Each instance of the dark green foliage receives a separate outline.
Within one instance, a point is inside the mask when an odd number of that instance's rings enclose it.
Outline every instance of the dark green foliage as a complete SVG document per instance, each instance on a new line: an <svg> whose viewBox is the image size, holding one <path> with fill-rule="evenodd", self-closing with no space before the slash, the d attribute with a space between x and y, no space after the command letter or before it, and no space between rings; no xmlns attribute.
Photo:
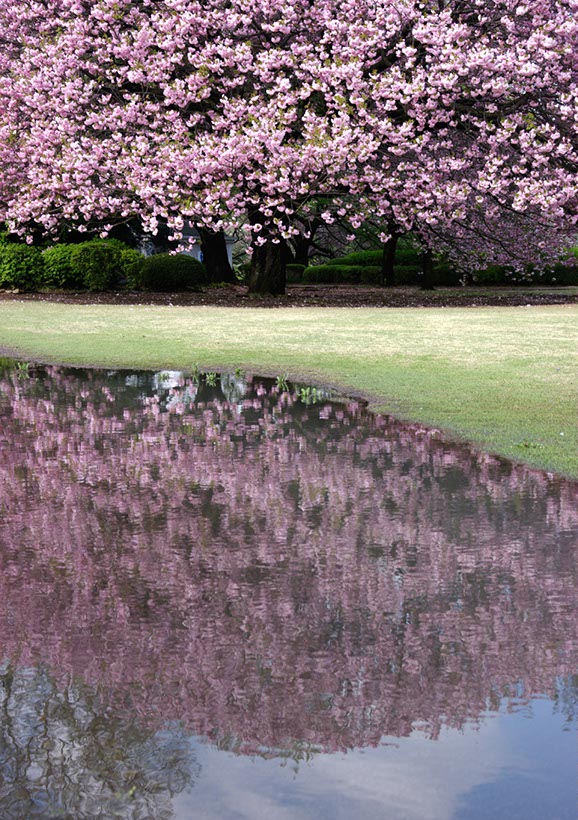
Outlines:
<svg viewBox="0 0 578 820"><path fill-rule="evenodd" d="M396 286L415 286L419 284L419 280L422 270L422 266L419 264L406 264L402 265L395 265Z"/></svg>
<svg viewBox="0 0 578 820"><path fill-rule="evenodd" d="M120 260L121 252L115 241L99 240L93 240L73 246L70 257L75 274L87 289L93 291L104 291L118 283L120 268Z"/></svg>
<svg viewBox="0 0 578 820"><path fill-rule="evenodd" d="M244 284L247 282L251 269L251 265L250 261L244 261L234 266L234 270L236 278L239 283Z"/></svg>
<svg viewBox="0 0 578 820"><path fill-rule="evenodd" d="M330 265L335 265L381 267L383 259L383 247L378 249L353 252L337 259L331 261ZM396 266L419 266L421 263L420 257L421 251L410 240L402 238L398 242L395 255L395 262Z"/></svg>
<svg viewBox="0 0 578 820"><path fill-rule="evenodd" d="M0 288L27 290L34 290L41 284L43 275L43 257L38 248L26 244L2 243L0 247Z"/></svg>
<svg viewBox="0 0 578 820"><path fill-rule="evenodd" d="M303 276L306 266L301 264L291 263L286 266L286 274L287 282L294 283L302 281Z"/></svg>
<svg viewBox="0 0 578 820"><path fill-rule="evenodd" d="M502 265L491 265L475 273L473 277L474 283L481 286L494 286L498 285L521 286L535 285L548 286L578 286L578 265L560 263L540 271L528 271L524 274L514 271L511 267Z"/></svg>
<svg viewBox="0 0 578 820"><path fill-rule="evenodd" d="M357 266L381 266L383 255L383 250L372 250L353 252L347 255L331 261L330 265Z"/></svg>
<svg viewBox="0 0 578 820"><path fill-rule="evenodd" d="M84 280L72 263L71 254L76 245L61 243L63 244L57 244L46 249L43 254L44 266L42 286L49 288L84 288Z"/></svg>
<svg viewBox="0 0 578 820"><path fill-rule="evenodd" d="M562 263L558 264L544 274L548 279L548 284L567 286L578 286L578 266L574 261L574 264L568 265ZM540 285L543 282L539 279Z"/></svg>
<svg viewBox="0 0 578 820"><path fill-rule="evenodd" d="M478 271L473 274L473 279L476 285L493 286L506 283L513 284L511 270L505 266L495 265L490 265L485 268Z"/></svg>
<svg viewBox="0 0 578 820"><path fill-rule="evenodd" d="M128 247L116 239L95 240L76 244L59 243L46 249L43 254L44 266L42 285L48 288L61 288L84 289L99 291L121 284L135 288L144 259L141 253Z"/></svg>
<svg viewBox="0 0 578 820"><path fill-rule="evenodd" d="M433 273L436 285L443 287L461 287L464 276L464 273L451 265L447 260L442 257L434 260Z"/></svg>
<svg viewBox="0 0 578 820"><path fill-rule="evenodd" d="M120 251L120 278L125 287L132 289L138 289L142 286L141 281L141 276L145 258L139 251L126 247Z"/></svg>
<svg viewBox="0 0 578 820"><path fill-rule="evenodd" d="M396 250L395 260L397 265L404 266L414 266L421 265L421 249L416 246L410 241L403 238L399 240Z"/></svg>
<svg viewBox="0 0 578 820"><path fill-rule="evenodd" d="M204 265L191 256L183 254L174 255L162 253L145 258L140 275L141 287L146 290L157 291L177 291L189 288L195 288L206 283L207 277Z"/></svg>
<svg viewBox="0 0 578 820"><path fill-rule="evenodd" d="M354 265L326 264L328 265L312 266L305 269L303 273L303 281L307 283L318 284L346 284L359 283L366 267L361 265L353 266Z"/></svg>
<svg viewBox="0 0 578 820"><path fill-rule="evenodd" d="M382 285L382 271L381 266L373 265L375 266L369 265L363 269L360 279L361 283L367 285L378 286Z"/></svg>

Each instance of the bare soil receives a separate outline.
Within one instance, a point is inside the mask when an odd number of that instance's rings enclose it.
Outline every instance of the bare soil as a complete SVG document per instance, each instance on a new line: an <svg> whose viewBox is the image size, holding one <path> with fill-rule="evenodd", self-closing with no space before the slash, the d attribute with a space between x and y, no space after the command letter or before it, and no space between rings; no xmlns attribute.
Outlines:
<svg viewBox="0 0 578 820"><path fill-rule="evenodd" d="M249 307L457 307L551 305L578 303L578 288L505 287L483 288L470 287L458 288L439 288L432 291L423 291L416 288L387 288L339 285L288 285L286 295L277 297L248 294L245 286L240 285L174 293L153 293L121 291L100 293L60 291L32 293L13 291L0 291L0 301L19 300L82 304L151 305Z"/></svg>

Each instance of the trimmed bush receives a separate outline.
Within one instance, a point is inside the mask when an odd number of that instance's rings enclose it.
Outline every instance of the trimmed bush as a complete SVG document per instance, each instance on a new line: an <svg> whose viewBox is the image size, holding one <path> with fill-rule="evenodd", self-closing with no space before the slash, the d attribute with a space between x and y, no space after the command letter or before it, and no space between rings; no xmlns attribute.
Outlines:
<svg viewBox="0 0 578 820"><path fill-rule="evenodd" d="M61 243L48 248L43 252L44 268L42 282L42 286L50 288L72 288L76 289L84 287L84 280L73 265L71 256L73 250L76 246L71 244Z"/></svg>
<svg viewBox="0 0 578 820"><path fill-rule="evenodd" d="M193 257L185 254L172 255L167 253L160 253L145 258L140 273L141 287L146 290L157 291L176 291L198 287L206 282L206 271L204 265Z"/></svg>
<svg viewBox="0 0 578 820"><path fill-rule="evenodd" d="M123 285L130 289L138 289L142 287L141 280L141 276L145 258L142 253L134 249L124 247L120 252L120 275Z"/></svg>
<svg viewBox="0 0 578 820"><path fill-rule="evenodd" d="M30 245L6 243L0 246L0 288L27 290L34 290L42 283L43 273L43 256L39 249Z"/></svg>
<svg viewBox="0 0 578 820"><path fill-rule="evenodd" d="M383 250L370 250L366 251L362 251L354 252L342 257L331 261L331 266L336 265L363 267L368 266L381 266L383 254Z"/></svg>
<svg viewBox="0 0 578 820"><path fill-rule="evenodd" d="M460 287L465 273L456 269L446 260L442 258L434 262L434 277L436 285L443 287Z"/></svg>
<svg viewBox="0 0 578 820"><path fill-rule="evenodd" d="M395 283L399 286L417 286L419 283L422 270L422 266L418 264L395 265Z"/></svg>
<svg viewBox="0 0 578 820"><path fill-rule="evenodd" d="M415 266L421 264L421 250L407 241L400 240L396 249L396 253L395 260L396 264L403 266Z"/></svg>
<svg viewBox="0 0 578 820"><path fill-rule="evenodd" d="M575 263L570 265L562 263L555 265L553 269L546 271L544 275L547 279L546 284L565 286L578 286L578 267Z"/></svg>
<svg viewBox="0 0 578 820"><path fill-rule="evenodd" d="M473 278L476 285L485 286L507 285L512 286L528 286L532 285L551 286L578 286L578 267L572 264L565 264L561 262L554 266L531 274L530 278L519 275L510 267L502 265L491 265L475 273Z"/></svg>
<svg viewBox="0 0 578 820"><path fill-rule="evenodd" d="M286 266L286 277L288 282L293 283L299 282L303 279L303 274L306 268L304 265L291 263Z"/></svg>
<svg viewBox="0 0 578 820"><path fill-rule="evenodd" d="M473 275L473 280L476 285L488 286L492 286L504 284L515 284L512 278L511 270L502 265L490 265L485 268L474 272Z"/></svg>
<svg viewBox="0 0 578 820"><path fill-rule="evenodd" d="M118 282L120 271L120 260L121 252L115 243L104 240L95 239L72 247L70 258L74 274L89 291L103 291L112 287Z"/></svg>
<svg viewBox="0 0 578 820"><path fill-rule="evenodd" d="M303 282L314 284L334 284L357 283L361 280L361 276L365 269L365 266L352 266L328 264L328 265L313 266L307 267L303 273Z"/></svg>
<svg viewBox="0 0 578 820"><path fill-rule="evenodd" d="M360 280L362 284L377 286L381 286L382 282L382 271L381 266L374 265L376 266L367 266L363 269Z"/></svg>

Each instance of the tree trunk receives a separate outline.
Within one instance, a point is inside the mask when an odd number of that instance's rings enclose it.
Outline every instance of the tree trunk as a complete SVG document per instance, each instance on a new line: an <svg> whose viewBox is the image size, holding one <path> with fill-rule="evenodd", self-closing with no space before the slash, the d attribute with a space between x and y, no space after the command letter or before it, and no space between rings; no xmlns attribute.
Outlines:
<svg viewBox="0 0 578 820"><path fill-rule="evenodd" d="M251 268L248 283L250 293L281 295L285 294L286 282L287 244L284 239L275 244L271 239L262 245L254 245L251 260Z"/></svg>
<svg viewBox="0 0 578 820"><path fill-rule="evenodd" d="M381 285L391 287L395 285L395 267L394 269L396 251L399 237L395 232L392 232L387 243L384 244L383 250L381 274Z"/></svg>
<svg viewBox="0 0 578 820"><path fill-rule="evenodd" d="M201 249L203 256L203 262L206 268L208 276L210 282L217 282L236 283L236 278L229 262L224 231L215 232L202 228L198 229L201 240Z"/></svg>
<svg viewBox="0 0 578 820"><path fill-rule="evenodd" d="M421 283L421 290L435 290L434 275L434 271L433 254L431 250L427 250L423 252L422 259L423 271Z"/></svg>
<svg viewBox="0 0 578 820"><path fill-rule="evenodd" d="M293 263L307 267L309 263L309 252L312 242L312 238L306 238L303 236L297 236L293 241L293 246L294 254Z"/></svg>

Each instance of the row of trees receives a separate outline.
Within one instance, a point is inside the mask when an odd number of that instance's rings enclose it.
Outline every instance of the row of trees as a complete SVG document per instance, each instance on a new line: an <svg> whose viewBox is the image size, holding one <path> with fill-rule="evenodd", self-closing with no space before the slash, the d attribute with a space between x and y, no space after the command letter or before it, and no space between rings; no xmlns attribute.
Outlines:
<svg viewBox="0 0 578 820"><path fill-rule="evenodd" d="M16 0L0 8L0 215L13 230L57 232L64 228L109 230L116 223L136 219L153 234L163 222L179 237L186 221L197 226L218 249L220 232L242 228L252 248L251 289L282 293L288 249L308 240L313 222L344 224L352 237L368 218L379 221L387 261L398 236L410 231L420 239L427 261L432 247L447 249L464 265L481 256L491 262L547 263L574 235L577 216L578 24L574 0L447 0L257 0L61 0Z"/></svg>

